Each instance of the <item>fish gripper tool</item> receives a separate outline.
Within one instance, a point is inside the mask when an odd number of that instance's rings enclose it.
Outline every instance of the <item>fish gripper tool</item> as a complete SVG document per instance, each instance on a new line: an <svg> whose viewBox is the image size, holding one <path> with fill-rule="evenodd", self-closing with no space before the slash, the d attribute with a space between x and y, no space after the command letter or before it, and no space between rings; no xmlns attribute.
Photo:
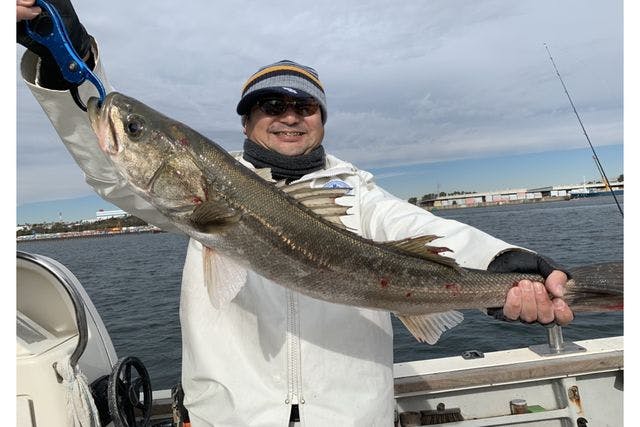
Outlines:
<svg viewBox="0 0 640 427"><path fill-rule="evenodd" d="M41 7L47 13L51 20L52 25L51 30L48 34L42 34L32 27L32 21L26 21L25 26L26 31L31 38L37 42L45 46L51 53L59 67L62 74L65 80L75 85L70 90L72 96L75 102L83 111L87 111L87 108L80 98L78 92L78 86L86 80L89 80L96 88L99 94L99 104L102 104L106 96L104 86L100 80L78 55L73 46L70 40L61 17L55 7L44 0L36 0L34 5Z"/></svg>

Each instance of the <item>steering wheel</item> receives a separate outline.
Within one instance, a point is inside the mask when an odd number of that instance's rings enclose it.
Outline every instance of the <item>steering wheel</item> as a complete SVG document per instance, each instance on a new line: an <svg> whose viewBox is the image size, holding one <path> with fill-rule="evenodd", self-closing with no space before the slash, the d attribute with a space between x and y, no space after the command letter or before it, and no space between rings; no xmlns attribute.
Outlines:
<svg viewBox="0 0 640 427"><path fill-rule="evenodd" d="M109 377L108 390L108 401L109 411L113 422L116 427L143 427L148 425L151 416L152 392L149 375L146 369L140 360L135 357L120 358L114 367ZM136 375L132 378L132 367L136 371ZM136 418L142 419L138 424ZM139 397L142 390L142 401Z"/></svg>

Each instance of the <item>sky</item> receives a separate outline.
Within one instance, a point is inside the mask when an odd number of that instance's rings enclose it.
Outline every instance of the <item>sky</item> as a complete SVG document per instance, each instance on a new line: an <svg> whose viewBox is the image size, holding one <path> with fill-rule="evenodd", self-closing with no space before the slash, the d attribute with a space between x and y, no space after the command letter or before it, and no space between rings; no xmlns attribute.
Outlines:
<svg viewBox="0 0 640 427"><path fill-rule="evenodd" d="M619 0L522 0L436 0L417 2L356 1L266 2L195 1L179 4L173 1L135 2L118 0L106 1L75 1L80 20L97 41L110 84L119 91L137 99L199 131L231 151L241 149L243 137L235 108L244 81L261 66L287 58L315 68L325 88L329 112L324 143L327 151L377 175L377 182L396 196L407 198L437 191L480 191L577 183L599 178L589 147L544 46L546 42L609 178L624 174L623 123L623 2ZM18 62L24 50L20 45L16 53L16 198L18 223L92 218L98 208L110 209L114 206L96 197L19 75Z"/></svg>

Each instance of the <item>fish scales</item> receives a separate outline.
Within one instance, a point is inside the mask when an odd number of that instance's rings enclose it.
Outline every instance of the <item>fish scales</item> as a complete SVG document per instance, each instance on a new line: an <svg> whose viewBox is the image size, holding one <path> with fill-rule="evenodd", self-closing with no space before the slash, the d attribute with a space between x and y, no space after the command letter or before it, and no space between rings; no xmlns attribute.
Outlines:
<svg viewBox="0 0 640 427"><path fill-rule="evenodd" d="M315 298L335 303L390 311L402 316L426 315L458 309L501 307L512 285L523 279L542 281L541 276L516 273L498 273L462 268L436 254L429 254L423 243L417 246L412 242L376 242L359 236L321 217L290 194L243 165L218 145L187 126L165 116L134 99L118 93L110 93L100 108L95 101L89 101L89 116L102 148L134 191L153 205L185 233L208 247L231 258L244 268L250 269L275 282ZM622 304L622 263L616 263L603 267L586 267L580 272L587 281L571 280L567 283L565 297L574 310L605 310Z"/></svg>
<svg viewBox="0 0 640 427"><path fill-rule="evenodd" d="M335 302L374 308L383 308L404 313L430 312L434 309L491 307L500 306L511 284L523 275L509 277L499 276L499 285L504 292L496 292L495 284L470 272L459 273L447 267L426 263L423 259L411 257L339 229L321 220L314 214L268 182L256 178L254 173L242 166L237 167L235 159L223 152L219 163L211 166L219 170L229 168L223 175L232 177L244 190L229 195L230 202L245 213L237 225L225 232L225 238L231 247L253 247L252 267L266 277L280 283L288 283L306 294ZM257 236L267 236L262 245L255 245ZM336 288L335 283L350 282L352 286ZM304 274L300 275L300 269L290 267L304 265ZM379 285L382 278L387 278L387 286ZM491 283L484 291L482 283ZM477 284L473 289L466 284ZM453 283L458 287L446 287ZM211 153L207 158L217 157ZM427 302L435 304L432 308Z"/></svg>
<svg viewBox="0 0 640 427"><path fill-rule="evenodd" d="M307 294L340 303L348 303L365 307L389 309L389 301L396 301L391 309L406 313L408 307L415 306L420 313L430 309L423 298L433 299L440 309L445 308L437 297L442 294L435 279L438 270L450 274L452 269L426 263L421 259L407 256L346 231L341 230L320 219L309 210L271 184L261 179L222 150L208 150L210 143L197 135L191 142L190 146L207 152L198 157L208 159L201 167L213 170L236 183L234 187L238 192L228 187L227 200L230 206L243 212L242 218L222 235L230 247L252 248L252 253L245 256L253 260L251 267L263 275L280 283L287 283ZM478 308L478 289L472 291L459 290L458 308ZM490 299L486 302L499 306L505 295L488 292ZM349 281L354 286L335 289L335 283ZM380 280L385 276L390 283L385 287L380 286ZM199 239L206 244L210 237L204 236ZM304 275L299 268L290 268L304 264ZM422 283L415 283L415 277L423 277ZM465 281L464 275L460 275L461 284ZM451 276L442 285L451 282ZM380 301L385 301L381 307Z"/></svg>

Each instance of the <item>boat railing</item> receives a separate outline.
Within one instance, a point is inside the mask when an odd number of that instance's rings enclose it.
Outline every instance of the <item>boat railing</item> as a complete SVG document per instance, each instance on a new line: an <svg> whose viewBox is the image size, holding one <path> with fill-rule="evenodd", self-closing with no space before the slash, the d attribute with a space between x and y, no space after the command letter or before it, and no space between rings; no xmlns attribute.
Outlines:
<svg viewBox="0 0 640 427"><path fill-rule="evenodd" d="M70 357L70 363L73 367L77 366L78 361L84 352L88 342L88 329L86 315L84 305L81 297L78 293L75 287L70 284L74 281L64 272L52 264L47 262L41 258L36 257L31 254L25 252L17 251L17 257L24 260L38 265L44 268L58 280L69 297L74 309L78 331L78 342L75 349Z"/></svg>

